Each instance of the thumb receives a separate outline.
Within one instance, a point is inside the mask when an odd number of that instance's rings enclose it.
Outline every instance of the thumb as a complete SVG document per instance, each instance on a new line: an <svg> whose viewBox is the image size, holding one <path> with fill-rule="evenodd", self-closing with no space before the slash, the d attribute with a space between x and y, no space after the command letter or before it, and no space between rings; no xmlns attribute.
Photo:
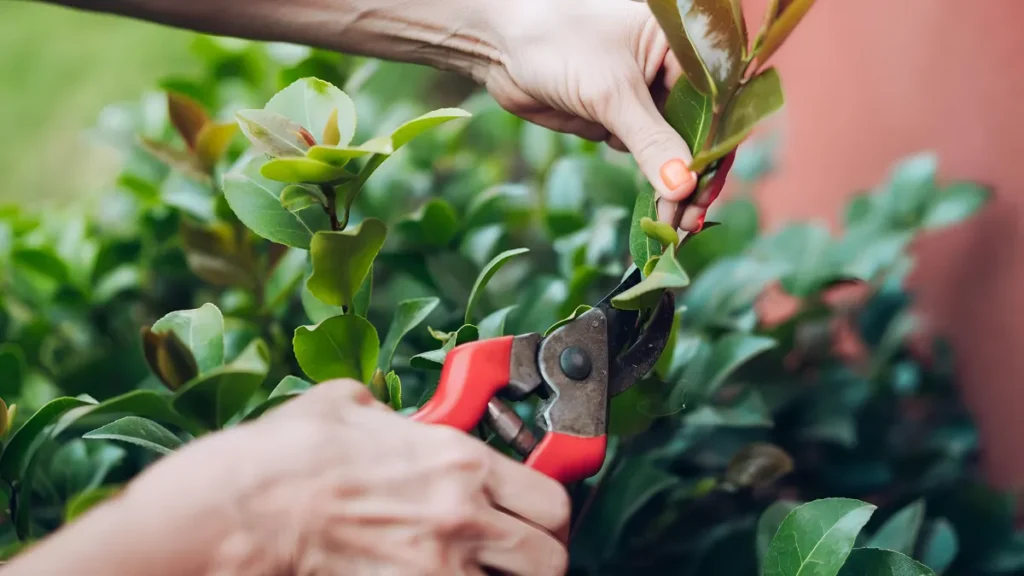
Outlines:
<svg viewBox="0 0 1024 576"><path fill-rule="evenodd" d="M628 84L628 88L617 92L619 101L608 107L609 117L598 119L621 141L634 157L643 173L655 189L658 198L674 203L684 199L694 192L697 182L696 176L689 168L692 158L691 152L685 142L663 117L654 102L647 85L639 75Z"/></svg>

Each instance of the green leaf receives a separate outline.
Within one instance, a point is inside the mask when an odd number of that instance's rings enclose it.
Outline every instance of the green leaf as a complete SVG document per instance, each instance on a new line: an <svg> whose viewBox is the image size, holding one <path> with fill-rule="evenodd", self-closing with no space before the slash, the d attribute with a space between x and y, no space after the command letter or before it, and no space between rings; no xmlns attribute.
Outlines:
<svg viewBox="0 0 1024 576"><path fill-rule="evenodd" d="M315 205L293 212L282 206L279 200L285 185L265 178L259 173L264 160L254 157L237 170L225 175L223 185L225 197L231 209L242 222L258 236L279 244L308 250L313 236L316 232L331 229L329 217L320 206Z"/></svg>
<svg viewBox="0 0 1024 576"><path fill-rule="evenodd" d="M292 397L299 395L312 387L310 383L300 378L290 375L284 377L272 391L266 400L259 404L246 414L243 420L248 421L255 420L271 409L282 404Z"/></svg>
<svg viewBox="0 0 1024 576"><path fill-rule="evenodd" d="M313 238L310 248L313 272L307 282L308 290L321 301L329 305L352 307L355 295L369 273L374 260L384 243L387 231L383 222L374 218L368 218L354 228L335 232L318 232Z"/></svg>
<svg viewBox="0 0 1024 576"><path fill-rule="evenodd" d="M385 377L388 393L389 400L388 404L395 410L401 410L403 406L402 399L402 387L400 378L394 371L390 371Z"/></svg>
<svg viewBox="0 0 1024 576"><path fill-rule="evenodd" d="M287 186L281 191L280 198L281 206L291 212L297 212L313 206L318 206L322 209L328 205L328 201L324 193L320 187L306 184L292 184Z"/></svg>
<svg viewBox="0 0 1024 576"><path fill-rule="evenodd" d="M173 409L171 404L172 396L149 390L135 390L106 400L98 404L90 404L72 409L67 412L59 419L54 427L52 434L55 438L76 423L86 418L94 418L100 416L115 416L130 415L144 417L156 421L171 424L192 431L190 423Z"/></svg>
<svg viewBox="0 0 1024 576"><path fill-rule="evenodd" d="M864 222L871 216L872 210L872 196L866 193L859 193L848 199L844 213L844 222L847 229L854 227Z"/></svg>
<svg viewBox="0 0 1024 576"><path fill-rule="evenodd" d="M592 309L592 306L588 305L578 305L571 315L557 322L545 331L544 336L548 336L549 335L559 328L571 322L586 312Z"/></svg>
<svg viewBox="0 0 1024 576"><path fill-rule="evenodd" d="M767 30L762 40L755 49L756 58L759 66L770 58L781 46L813 5L816 0L784 0L784 6Z"/></svg>
<svg viewBox="0 0 1024 576"><path fill-rule="evenodd" d="M763 489L769 487L781 478L792 472L794 465L792 457L779 447L766 443L753 443L743 448L734 455L727 467L723 484L729 489L733 490L743 488Z"/></svg>
<svg viewBox="0 0 1024 576"><path fill-rule="evenodd" d="M226 154L238 130L238 126L234 123L210 123L203 127L199 133L197 139L195 151L196 156L207 171L212 171Z"/></svg>
<svg viewBox="0 0 1024 576"><path fill-rule="evenodd" d="M926 566L899 552L874 548L859 548L851 552L845 564L840 572L840 576L935 576L934 572Z"/></svg>
<svg viewBox="0 0 1024 576"><path fill-rule="evenodd" d="M930 567L938 574L943 574L952 564L958 555L959 544L956 532L950 522L943 517L932 523L925 535L920 557L924 564Z"/></svg>
<svg viewBox="0 0 1024 576"><path fill-rule="evenodd" d="M150 369L169 390L176 390L199 374L199 368L193 355L183 341L172 331L163 334L155 333L149 327L144 327L141 332L144 356Z"/></svg>
<svg viewBox="0 0 1024 576"><path fill-rule="evenodd" d="M836 260L834 245L829 232L825 226L816 222L807 222L788 226L771 235L761 239L754 248L755 253L787 266L788 268L781 280L783 289L793 296L806 297L817 292L823 285L839 275L839 264Z"/></svg>
<svg viewBox="0 0 1024 576"><path fill-rule="evenodd" d="M602 556L591 560L599 562L608 558L618 548L629 522L643 508L655 499L679 485L678 478L653 466L642 459L634 458L623 462L614 470L609 471L610 477L605 478L604 484L589 513L587 521L581 527L578 538L587 544L586 548Z"/></svg>
<svg viewBox="0 0 1024 576"><path fill-rule="evenodd" d="M448 246L458 233L459 227L458 216L453 206L444 199L435 198L430 200L414 213L400 220L397 225L399 233L412 245L440 248Z"/></svg>
<svg viewBox="0 0 1024 576"><path fill-rule="evenodd" d="M680 77L670 92L664 108L664 116L669 123L683 138L689 148L694 155L703 149L709 135L713 117L713 102L710 95L698 91L685 75Z"/></svg>
<svg viewBox="0 0 1024 576"><path fill-rule="evenodd" d="M334 316L343 315L346 310L340 306L333 306L323 303L310 292L305 282L302 284L300 296L303 309L311 323L316 324ZM369 288L366 283L372 283L372 267L371 272L367 274L367 280L363 286ZM355 314L365 317L365 311L360 314L358 310L354 310ZM356 299L358 301L359 294L363 292L363 287L361 287Z"/></svg>
<svg viewBox="0 0 1024 576"><path fill-rule="evenodd" d="M681 5L677 0L647 0L647 5L657 21L658 26L664 31L670 47L695 88L701 92L714 95L717 89L708 67L698 53L695 46L696 42L690 38L683 23L683 15L684 9L688 16L690 3L686 2ZM710 31L712 27L706 24L705 28Z"/></svg>
<svg viewBox="0 0 1024 576"><path fill-rule="evenodd" d="M905 554L912 554L914 550L925 514L925 504L923 500L918 500L899 511L885 522L872 537L867 545L872 548L879 548L896 551Z"/></svg>
<svg viewBox="0 0 1024 576"><path fill-rule="evenodd" d="M350 378L365 383L369 383L378 362L380 343L376 330L368 321L361 317L350 315L344 315L328 319L314 326L301 326L296 329L293 341L294 352L299 365L306 374L316 382L340 378Z"/></svg>
<svg viewBox="0 0 1024 576"><path fill-rule="evenodd" d="M655 195L653 189L649 187L644 187L637 196L632 216L629 240L631 255L636 266L642 270L650 260L661 255L662 248L658 242L643 232L640 222L644 218L657 219Z"/></svg>
<svg viewBox="0 0 1024 576"><path fill-rule="evenodd" d="M766 337L741 333L731 333L722 337L714 343L708 366L707 377L702 390L705 397L714 394L723 383L741 366L757 356L775 347L777 343L774 339Z"/></svg>
<svg viewBox="0 0 1024 576"><path fill-rule="evenodd" d="M423 322L440 303L440 299L435 297L428 297L403 301L399 303L384 342L381 347L378 362L378 368L383 371L390 371L392 358L401 339L410 331Z"/></svg>
<svg viewBox="0 0 1024 576"><path fill-rule="evenodd" d="M412 357L409 364L414 368L426 370L439 370L442 368L448 352L457 346L465 343L475 341L479 339L479 332L477 327L472 325L463 325L455 334L451 336L443 346L439 349L422 353Z"/></svg>
<svg viewBox="0 0 1024 576"><path fill-rule="evenodd" d="M811 502L795 508L781 524L769 547L763 563L763 576L836 576L848 557L858 534L874 512L875 506L856 500L841 498L830 498Z"/></svg>
<svg viewBox="0 0 1024 576"><path fill-rule="evenodd" d="M290 184L301 183L326 183L353 178L352 174L342 167L338 167L305 157L272 158L261 166L260 173L263 177L273 181Z"/></svg>
<svg viewBox="0 0 1024 576"><path fill-rule="evenodd" d="M498 310L485 317L478 325L480 339L489 339L504 336L504 328L507 317L517 306L510 306Z"/></svg>
<svg viewBox="0 0 1024 576"><path fill-rule="evenodd" d="M373 154L387 156L394 152L391 139L387 137L378 137L367 141L356 147L313 146L307 153L308 158L336 166L345 166L352 160Z"/></svg>
<svg viewBox="0 0 1024 576"><path fill-rule="evenodd" d="M257 339L252 341L233 362L199 377L188 383L177 392L172 402L173 407L179 412L193 417L209 429L217 429L222 427L234 416L245 407L268 374L270 353L264 340Z"/></svg>
<svg viewBox="0 0 1024 576"><path fill-rule="evenodd" d="M271 98L265 106L265 110L281 114L305 128L312 134L323 135L328 122L333 118L337 121L338 137L338 146L347 146L355 134L356 126L356 110L353 101L345 93L329 83L316 78L308 77L297 80Z"/></svg>
<svg viewBox="0 0 1024 576"><path fill-rule="evenodd" d="M11 260L13 264L41 275L59 283L68 282L69 274L67 265L49 248L32 248L20 247L14 249L11 254Z"/></svg>
<svg viewBox="0 0 1024 576"><path fill-rule="evenodd" d="M740 89L724 111L714 146L707 151L696 155L690 169L699 173L715 161L724 157L737 148L747 137L759 122L781 109L784 103L784 97L779 76L775 68L769 68L760 73Z"/></svg>
<svg viewBox="0 0 1024 576"><path fill-rule="evenodd" d="M64 512L64 523L71 523L86 512L97 505L113 497L119 493L121 489L119 486L103 486L101 487L87 489L76 494L68 500Z"/></svg>
<svg viewBox="0 0 1024 576"><path fill-rule="evenodd" d="M44 431L65 413L74 408L86 405L91 403L77 398L65 397L59 397L45 404L11 435L0 457L0 477L10 483L20 480L43 438Z"/></svg>
<svg viewBox="0 0 1024 576"><path fill-rule="evenodd" d="M158 335L173 331L192 353L196 361L200 375L204 374L224 364L224 334L225 328L223 315L216 305L208 303L196 309L177 311L169 313L153 324L150 330Z"/></svg>
<svg viewBox="0 0 1024 576"><path fill-rule="evenodd" d="M471 116L469 112L456 108L444 108L427 113L404 123L391 133L392 149L397 150L413 139L430 129L454 120Z"/></svg>
<svg viewBox="0 0 1024 576"><path fill-rule="evenodd" d="M176 449L183 445L182 440L162 426L148 419L132 416L128 416L84 434L83 438L87 439L119 441L143 447L163 455L170 454Z"/></svg>
<svg viewBox="0 0 1024 576"><path fill-rule="evenodd" d="M679 241L678 235L674 228L669 224L646 217L640 219L640 226L643 233L652 239L656 240L659 244L664 246L673 245L678 245Z"/></svg>
<svg viewBox="0 0 1024 576"><path fill-rule="evenodd" d="M708 404L702 405L692 412L686 415L684 421L687 426L699 426L732 428L755 427L771 427L773 423L770 412L761 395L755 390L749 390L743 397L734 404L729 406L715 406Z"/></svg>
<svg viewBox="0 0 1024 576"><path fill-rule="evenodd" d="M303 278L307 267L307 252L294 248L289 248L279 259L275 265L264 287L264 310L276 310L287 302L293 295L295 289Z"/></svg>
<svg viewBox="0 0 1024 576"><path fill-rule="evenodd" d="M785 518L802 503L789 500L778 500L767 507L760 517L757 525L756 538L757 559L763 564L771 542ZM759 571L764 571L759 565Z"/></svg>
<svg viewBox="0 0 1024 576"><path fill-rule="evenodd" d="M942 189L925 214L922 225L926 229L938 229L961 222L975 213L991 199L991 190L981 185L968 182L957 182L949 185Z"/></svg>
<svg viewBox="0 0 1024 576"><path fill-rule="evenodd" d="M483 295L487 284L499 269L507 263L513 257L527 253L530 250L526 248L519 248L506 251L494 257L483 269L478 276L473 286L466 306L465 321L467 325L471 323L473 310L476 304Z"/></svg>
<svg viewBox="0 0 1024 576"><path fill-rule="evenodd" d="M651 299L666 290L680 289L689 285L689 278L676 259L675 247L670 245L659 259L651 273L635 286L616 296L612 300L612 306L624 310L640 310L651 306L656 303L656 299Z"/></svg>
<svg viewBox="0 0 1024 576"><path fill-rule="evenodd" d="M306 136L303 135L304 127L281 114L265 110L241 110L236 113L236 118L243 133L258 151L273 157L303 157L311 145Z"/></svg>
<svg viewBox="0 0 1024 576"><path fill-rule="evenodd" d="M693 328L717 328L736 329L743 316L749 312L768 286L780 278L786 270L785 266L772 262L764 262L745 257L720 259L705 270L686 291L682 302L686 308L686 324Z"/></svg>

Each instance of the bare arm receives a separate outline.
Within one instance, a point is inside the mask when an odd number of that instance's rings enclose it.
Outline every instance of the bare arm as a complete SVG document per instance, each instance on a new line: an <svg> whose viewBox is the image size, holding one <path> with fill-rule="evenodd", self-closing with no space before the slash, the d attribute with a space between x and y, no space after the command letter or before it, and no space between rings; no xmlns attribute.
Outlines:
<svg viewBox="0 0 1024 576"><path fill-rule="evenodd" d="M48 2L94 11L113 13L207 33L266 41L282 41L391 60L422 64L465 74L481 82L489 66L500 61L505 50L499 28L508 28L509 19L522 12L522 6L536 0L155 0L44 0Z"/></svg>

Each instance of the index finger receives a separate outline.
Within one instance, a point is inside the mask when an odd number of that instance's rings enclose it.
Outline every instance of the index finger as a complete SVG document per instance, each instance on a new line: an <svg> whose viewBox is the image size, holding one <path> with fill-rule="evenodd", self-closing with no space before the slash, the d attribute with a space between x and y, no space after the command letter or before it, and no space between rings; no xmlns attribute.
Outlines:
<svg viewBox="0 0 1024 576"><path fill-rule="evenodd" d="M559 482L495 450L490 450L492 455L488 475L485 481L485 489L493 504L512 514L532 523L558 537L563 542L567 540L571 515L571 502L566 488Z"/></svg>

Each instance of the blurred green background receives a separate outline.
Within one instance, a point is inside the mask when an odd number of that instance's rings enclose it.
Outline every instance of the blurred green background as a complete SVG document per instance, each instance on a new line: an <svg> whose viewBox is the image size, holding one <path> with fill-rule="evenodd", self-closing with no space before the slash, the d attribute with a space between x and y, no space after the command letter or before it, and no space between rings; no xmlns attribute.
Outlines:
<svg viewBox="0 0 1024 576"><path fill-rule="evenodd" d="M128 19L95 14L36 2L0 0L0 203L31 204L38 207L91 198L106 185L117 172L117 157L100 147L89 145L83 134L95 121L104 106L123 99L136 100L141 93L152 88L159 78L175 73L187 73L197 66L196 59L189 60L190 33Z"/></svg>

